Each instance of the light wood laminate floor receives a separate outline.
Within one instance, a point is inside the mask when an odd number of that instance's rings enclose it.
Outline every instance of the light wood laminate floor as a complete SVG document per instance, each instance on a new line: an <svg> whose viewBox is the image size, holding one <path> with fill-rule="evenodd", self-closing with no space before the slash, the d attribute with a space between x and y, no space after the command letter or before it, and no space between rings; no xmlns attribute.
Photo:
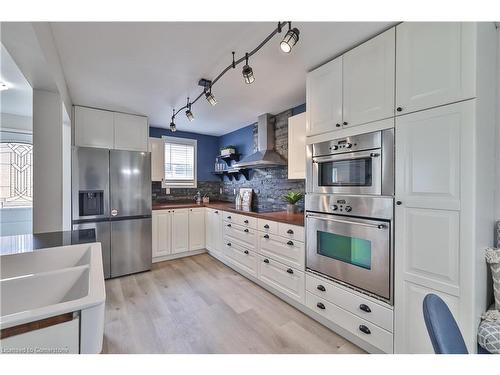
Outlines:
<svg viewBox="0 0 500 375"><path fill-rule="evenodd" d="M361 349L341 337L247 279L207 254L195 256L154 264L152 271L106 281L106 314L103 353L340 353L364 353Z"/></svg>

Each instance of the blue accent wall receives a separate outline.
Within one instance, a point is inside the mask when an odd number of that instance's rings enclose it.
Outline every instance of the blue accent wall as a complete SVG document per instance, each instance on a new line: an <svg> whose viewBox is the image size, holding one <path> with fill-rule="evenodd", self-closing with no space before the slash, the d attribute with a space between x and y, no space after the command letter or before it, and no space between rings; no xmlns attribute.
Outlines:
<svg viewBox="0 0 500 375"><path fill-rule="evenodd" d="M253 139L253 131L255 123L221 136L218 139L219 149L225 146L232 145L236 146L237 152L242 153L241 157L247 156L253 153L254 148Z"/></svg>
<svg viewBox="0 0 500 375"><path fill-rule="evenodd" d="M150 137L160 138L164 136L184 138L193 139L197 140L197 177L198 181L219 181L218 177L211 173L214 171L215 159L219 152L219 137L181 131L177 131L173 133L168 129L150 127L149 133Z"/></svg>

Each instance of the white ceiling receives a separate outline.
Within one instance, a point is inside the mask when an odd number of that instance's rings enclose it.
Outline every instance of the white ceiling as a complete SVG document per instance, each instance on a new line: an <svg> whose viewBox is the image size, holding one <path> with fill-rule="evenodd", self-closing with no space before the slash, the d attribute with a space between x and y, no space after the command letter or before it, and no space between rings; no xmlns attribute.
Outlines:
<svg viewBox="0 0 500 375"><path fill-rule="evenodd" d="M15 63L3 45L0 45L0 81L6 83L9 89L0 92L0 112L21 116L30 117L32 116L32 89L28 82Z"/></svg>
<svg viewBox="0 0 500 375"><path fill-rule="evenodd" d="M196 97L202 89L196 85L200 78L213 78L231 62L231 51L236 51L237 58L258 45L274 28L277 24L266 22L205 22L117 23L108 22L104 23L51 23L54 36L72 100L76 104L132 113L147 115L152 126L168 127L172 110L185 104L187 96ZM395 23L355 22L298 22L293 24L300 29L300 40L290 55L280 52L279 45L281 36L277 35L250 60L256 79L250 86L244 83L241 73L242 65L227 73L214 87L213 92L219 103L212 108L203 97L192 107L196 120L190 123L181 112L175 121L179 130L216 135L221 135L256 121L258 115L267 112L274 114L305 102L305 73L350 48L388 28Z"/></svg>

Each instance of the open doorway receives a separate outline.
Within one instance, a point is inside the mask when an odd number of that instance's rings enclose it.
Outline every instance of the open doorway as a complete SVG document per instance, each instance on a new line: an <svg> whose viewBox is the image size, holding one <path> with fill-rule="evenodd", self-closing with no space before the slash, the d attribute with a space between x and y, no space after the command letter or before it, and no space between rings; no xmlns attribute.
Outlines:
<svg viewBox="0 0 500 375"><path fill-rule="evenodd" d="M33 122L32 118L33 94L32 88L4 46L0 45L0 174L0 235L10 235L32 233L33 173Z"/></svg>

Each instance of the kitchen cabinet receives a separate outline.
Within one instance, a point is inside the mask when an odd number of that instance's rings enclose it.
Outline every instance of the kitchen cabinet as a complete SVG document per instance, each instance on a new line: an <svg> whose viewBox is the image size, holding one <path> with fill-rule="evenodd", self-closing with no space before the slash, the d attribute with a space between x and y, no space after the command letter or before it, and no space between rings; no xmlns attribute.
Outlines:
<svg viewBox="0 0 500 375"><path fill-rule="evenodd" d="M305 179L306 169L306 114L305 112L288 118L288 179Z"/></svg>
<svg viewBox="0 0 500 375"><path fill-rule="evenodd" d="M394 116L395 55L395 27L377 36L344 54L343 60L343 127L358 125Z"/></svg>
<svg viewBox="0 0 500 375"><path fill-rule="evenodd" d="M83 147L93 147L113 149L114 147L114 119L113 112L109 111L77 106L74 107L75 135L75 145Z"/></svg>
<svg viewBox="0 0 500 375"><path fill-rule="evenodd" d="M172 253L175 254L184 252L189 251L189 209L177 209L172 211Z"/></svg>
<svg viewBox="0 0 500 375"><path fill-rule="evenodd" d="M87 147L93 147L134 151L148 151L148 133L149 131L147 117L133 115L79 106L74 106L74 127L75 137L74 142L76 146Z"/></svg>
<svg viewBox="0 0 500 375"><path fill-rule="evenodd" d="M161 210L159 211L153 211L152 218L152 256L153 258L165 256L172 254L172 214L170 210Z"/></svg>
<svg viewBox="0 0 500 375"><path fill-rule="evenodd" d="M202 207L198 208L189 208L189 251L204 249L205 247L205 208Z"/></svg>
<svg viewBox="0 0 500 375"><path fill-rule="evenodd" d="M148 151L151 152L151 177L152 181L164 181L165 173L164 175L165 158L164 141L162 138L158 138L150 137L148 141Z"/></svg>
<svg viewBox="0 0 500 375"><path fill-rule="evenodd" d="M311 136L328 132L341 128L342 120L342 56L329 62L307 74L306 92L307 112L307 119L306 132L307 136Z"/></svg>
<svg viewBox="0 0 500 375"><path fill-rule="evenodd" d="M475 32L476 24L468 22L404 22L396 27L396 104L397 110L395 114L399 115L475 97L475 71L476 67Z"/></svg>
<svg viewBox="0 0 500 375"><path fill-rule="evenodd" d="M148 131L149 131L147 118L146 117L114 112L114 148L119 150L140 151L148 152Z"/></svg>
<svg viewBox="0 0 500 375"><path fill-rule="evenodd" d="M223 222L222 218L223 212L215 209L206 208L206 219L205 223L206 233L206 247L209 252L216 255L217 257L221 256L223 247L222 240L222 228Z"/></svg>

